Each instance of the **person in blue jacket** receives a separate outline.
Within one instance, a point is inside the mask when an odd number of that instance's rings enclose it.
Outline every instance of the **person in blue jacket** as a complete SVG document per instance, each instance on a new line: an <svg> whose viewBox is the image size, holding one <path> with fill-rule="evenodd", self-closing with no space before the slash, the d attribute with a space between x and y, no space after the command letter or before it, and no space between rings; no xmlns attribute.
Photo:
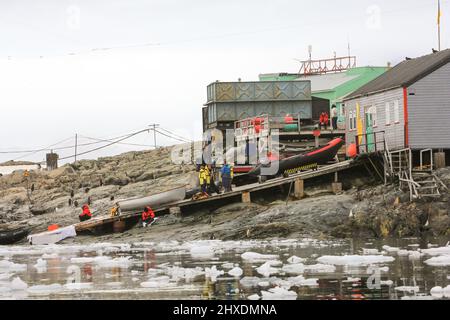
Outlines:
<svg viewBox="0 0 450 320"><path fill-rule="evenodd" d="M231 188L233 176L233 168L225 161L223 166L220 171L222 180L222 185L224 189L225 192L231 192L232 190Z"/></svg>

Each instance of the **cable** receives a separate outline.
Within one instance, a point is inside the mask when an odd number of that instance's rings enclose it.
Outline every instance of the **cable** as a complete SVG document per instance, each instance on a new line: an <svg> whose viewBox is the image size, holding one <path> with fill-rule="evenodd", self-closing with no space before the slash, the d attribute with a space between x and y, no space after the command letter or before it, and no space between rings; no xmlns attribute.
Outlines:
<svg viewBox="0 0 450 320"><path fill-rule="evenodd" d="M82 137L90 140L99 141L96 143L107 142L114 142L112 141L116 139L114 139L108 140L110 139L104 139L94 138L83 136ZM121 143L121 142L117 144L133 146L145 147L149 147L153 148L155 146L151 145L140 144L128 143ZM78 145L81 146L83 145Z"/></svg>
<svg viewBox="0 0 450 320"><path fill-rule="evenodd" d="M106 145L96 148L84 152L78 153L77 152L77 156L79 156L94 152L105 148L118 143L125 140L144 132L148 132L151 130L149 129L145 129L131 134L123 138L116 141L111 142ZM59 158L59 160L64 160L68 159L73 158L76 156L74 155L70 155L72 156L62 157L64 158Z"/></svg>
<svg viewBox="0 0 450 320"><path fill-rule="evenodd" d="M188 139L185 138L170 131L161 127L157 128L160 129L172 135L181 139L186 140L190 142L192 142L192 140Z"/></svg>
<svg viewBox="0 0 450 320"><path fill-rule="evenodd" d="M48 146L48 147L37 150L34 151L24 156L21 156L12 160L13 161L15 161L23 159L35 154L43 151L47 151L52 150L51 147L52 147L70 140L74 138L71 137L66 139L65 139L58 142L54 144Z"/></svg>
<svg viewBox="0 0 450 320"><path fill-rule="evenodd" d="M158 133L162 135L177 141L185 143L189 143L190 141L178 139L178 138L171 136L157 130L154 130ZM152 130L154 129L149 129Z"/></svg>

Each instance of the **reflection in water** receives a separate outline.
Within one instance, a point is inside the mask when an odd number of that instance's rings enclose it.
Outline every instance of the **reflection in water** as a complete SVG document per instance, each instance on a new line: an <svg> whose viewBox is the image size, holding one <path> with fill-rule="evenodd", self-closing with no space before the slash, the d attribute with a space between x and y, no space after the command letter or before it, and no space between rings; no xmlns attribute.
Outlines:
<svg viewBox="0 0 450 320"><path fill-rule="evenodd" d="M418 239L393 240L385 242L355 240L341 241L321 241L309 240L233 242L212 241L184 243L173 242L157 244L96 244L80 246L60 245L51 247L9 246L0 247L0 298L25 299L48 297L52 299L83 299L87 298L108 299L211 299L236 300L262 296L277 286L295 293L298 299L343 300L364 300L414 298L429 297L431 288L438 286L445 287L450 285L448 266L432 267L423 262L429 258L418 253L418 248L427 249L429 242ZM296 274L286 274L282 269L289 257L296 256L304 259L303 265L318 265L317 258L326 255L363 255L363 248L373 253L395 256L394 261L375 265L337 265L334 272L325 272L318 267ZM271 261L274 273L266 278L255 270L268 260L254 261L243 260L241 256L245 252L255 252L279 257ZM379 252L385 244L408 250L406 255ZM11 283L15 277L20 277L29 287L24 289L15 289ZM225 273L215 279L205 274L205 268L214 268ZM238 265L244 271L241 277L234 277L227 272ZM431 242L442 247L447 239L435 239ZM39 259L46 261L37 265Z"/></svg>

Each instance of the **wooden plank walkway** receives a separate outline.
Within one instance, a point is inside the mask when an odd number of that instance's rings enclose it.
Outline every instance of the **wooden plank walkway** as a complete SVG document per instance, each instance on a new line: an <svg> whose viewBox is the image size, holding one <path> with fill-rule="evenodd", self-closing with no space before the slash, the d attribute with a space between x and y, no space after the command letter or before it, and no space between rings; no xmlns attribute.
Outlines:
<svg viewBox="0 0 450 320"><path fill-rule="evenodd" d="M199 204L208 203L228 198L239 196L246 192L254 192L272 188L291 183L298 179L305 180L321 176L346 170L358 165L355 161L351 160L345 161L333 164L321 166L316 170L311 170L290 175L285 178L283 177L269 180L263 183L255 183L233 188L233 192L224 193L211 196L205 199L195 200L188 199L165 205L158 208L154 208L154 212L161 212L173 207L177 207L181 208ZM87 221L75 224L75 228L77 232L85 231L101 225L112 223L116 221L124 220L138 216L142 213L131 212L129 213L124 213L117 217L103 216L95 217Z"/></svg>

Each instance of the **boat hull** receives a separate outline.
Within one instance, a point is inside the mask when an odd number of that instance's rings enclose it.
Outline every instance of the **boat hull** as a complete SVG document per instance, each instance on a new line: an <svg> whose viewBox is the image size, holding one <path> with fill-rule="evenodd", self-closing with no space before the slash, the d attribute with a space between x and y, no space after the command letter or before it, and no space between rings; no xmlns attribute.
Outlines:
<svg viewBox="0 0 450 320"><path fill-rule="evenodd" d="M136 198L121 200L116 203L120 209L122 211L141 210L147 206L154 208L167 204L179 201L184 200L186 196L186 186L173 189L163 192L145 197L140 198Z"/></svg>
<svg viewBox="0 0 450 320"><path fill-rule="evenodd" d="M338 138L333 140L326 146L307 153L295 156L281 160L272 162L270 165L259 165L253 170L249 172L249 175L254 176L261 176L272 177L287 173L293 173L298 171L302 171L314 168L318 165L325 164L335 158L339 150L344 144L344 140Z"/></svg>

